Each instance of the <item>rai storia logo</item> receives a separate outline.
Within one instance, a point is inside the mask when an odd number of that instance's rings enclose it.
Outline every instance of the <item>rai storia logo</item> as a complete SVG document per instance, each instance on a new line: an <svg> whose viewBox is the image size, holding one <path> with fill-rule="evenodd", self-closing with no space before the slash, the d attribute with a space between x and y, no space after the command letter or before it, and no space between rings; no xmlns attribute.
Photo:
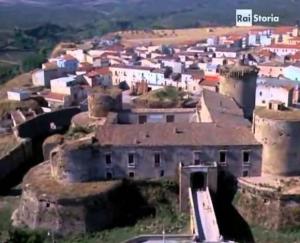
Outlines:
<svg viewBox="0 0 300 243"><path fill-rule="evenodd" d="M253 25L253 19L252 21L253 16L252 11L251 9L237 9L236 12L236 26L245 27L249 27Z"/></svg>
<svg viewBox="0 0 300 243"><path fill-rule="evenodd" d="M236 12L236 26L243 27L250 27L255 23L261 24L270 23L279 23L280 19L279 16L273 14L273 13L269 15L253 14L253 13L252 9L237 9Z"/></svg>

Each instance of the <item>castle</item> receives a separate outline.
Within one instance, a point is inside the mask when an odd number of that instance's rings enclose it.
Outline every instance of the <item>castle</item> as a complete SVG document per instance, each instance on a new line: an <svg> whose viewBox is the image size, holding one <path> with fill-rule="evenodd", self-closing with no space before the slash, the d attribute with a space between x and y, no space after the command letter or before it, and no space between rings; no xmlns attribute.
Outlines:
<svg viewBox="0 0 300 243"><path fill-rule="evenodd" d="M123 109L119 92L108 90L93 90L89 95L89 112L81 113L73 117L73 126L93 124L95 128L93 133L79 139L54 142L48 155L49 160L33 168L25 177L23 183L23 192L20 205L12 217L15 226L25 225L33 229L44 229L65 234L76 232L86 232L105 228L113 223L115 216L106 195L120 187L120 180L125 178L140 180L168 178L178 181L180 189L179 196L179 209L189 213L190 203L188 198L189 188L198 187L207 187L216 194L218 176L221 172L229 174L237 178L242 189L240 200L258 195L248 188L254 187L257 180L250 178L263 178L267 174L286 176L299 174L297 143L300 117L299 112L282 109L279 103L272 102L269 107L254 110L256 81L257 70L248 66L232 66L221 71L223 78L220 85L220 94L204 89L195 107L153 108L137 108ZM246 214L248 209L239 203L240 210ZM246 119L252 116L254 111L253 125ZM247 194L243 195L247 187ZM299 220L294 224L300 224ZM96 203L91 205L91 201Z"/></svg>

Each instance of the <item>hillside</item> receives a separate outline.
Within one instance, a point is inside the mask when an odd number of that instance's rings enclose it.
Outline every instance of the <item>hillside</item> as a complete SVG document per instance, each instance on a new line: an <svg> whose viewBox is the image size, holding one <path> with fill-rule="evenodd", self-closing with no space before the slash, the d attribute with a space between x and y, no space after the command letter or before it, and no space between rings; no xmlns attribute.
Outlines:
<svg viewBox="0 0 300 243"><path fill-rule="evenodd" d="M1 28L10 28L17 26L26 28L36 26L44 23L49 22L65 26L83 26L86 24L92 24L103 23L103 21L126 21L129 23L124 27L148 27L157 26L175 28L191 27L202 25L227 25L234 24L235 18L235 9L240 8L252 8L255 12L262 13L280 15L281 19L281 24L294 24L299 17L298 12L300 5L300 0L290 0L286 1L278 0L266 0L262 1L258 0L187 0L168 0L160 1L158 5L157 0L51 0L0 0L0 16Z"/></svg>

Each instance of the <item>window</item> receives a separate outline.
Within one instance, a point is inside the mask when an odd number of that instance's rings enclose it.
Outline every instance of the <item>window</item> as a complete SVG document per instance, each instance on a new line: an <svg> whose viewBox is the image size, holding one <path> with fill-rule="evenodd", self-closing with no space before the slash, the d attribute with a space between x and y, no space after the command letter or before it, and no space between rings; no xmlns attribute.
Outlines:
<svg viewBox="0 0 300 243"><path fill-rule="evenodd" d="M174 115L167 115L166 119L167 123L174 123L175 120Z"/></svg>
<svg viewBox="0 0 300 243"><path fill-rule="evenodd" d="M248 170L244 170L243 173L243 177L248 177L249 173Z"/></svg>
<svg viewBox="0 0 300 243"><path fill-rule="evenodd" d="M156 167L160 167L161 165L161 161L160 154L159 153L155 153L154 156L154 166Z"/></svg>
<svg viewBox="0 0 300 243"><path fill-rule="evenodd" d="M106 178L107 180L111 180L113 177L112 172L108 171L107 173L106 171Z"/></svg>
<svg viewBox="0 0 300 243"><path fill-rule="evenodd" d="M162 171L161 169L160 173L160 177L164 177L164 173L165 174L163 169Z"/></svg>
<svg viewBox="0 0 300 243"><path fill-rule="evenodd" d="M194 164L196 165L200 165L201 163L201 152L194 152Z"/></svg>
<svg viewBox="0 0 300 243"><path fill-rule="evenodd" d="M139 117L139 124L143 124L147 123L147 116L143 115L142 115L140 116Z"/></svg>
<svg viewBox="0 0 300 243"><path fill-rule="evenodd" d="M105 157L106 165L111 165L112 161L111 160L111 154L106 154Z"/></svg>
<svg viewBox="0 0 300 243"><path fill-rule="evenodd" d="M224 164L226 164L226 151L220 151L219 156L219 163Z"/></svg>
<svg viewBox="0 0 300 243"><path fill-rule="evenodd" d="M259 95L262 96L262 91L261 92L260 90Z"/></svg>
<svg viewBox="0 0 300 243"><path fill-rule="evenodd" d="M243 162L246 164L250 163L250 152L248 151L243 151Z"/></svg>
<svg viewBox="0 0 300 243"><path fill-rule="evenodd" d="M129 172L129 178L134 178L135 177L135 173L133 172Z"/></svg>
<svg viewBox="0 0 300 243"><path fill-rule="evenodd" d="M132 153L128 154L128 167L135 167L134 155L135 154Z"/></svg>

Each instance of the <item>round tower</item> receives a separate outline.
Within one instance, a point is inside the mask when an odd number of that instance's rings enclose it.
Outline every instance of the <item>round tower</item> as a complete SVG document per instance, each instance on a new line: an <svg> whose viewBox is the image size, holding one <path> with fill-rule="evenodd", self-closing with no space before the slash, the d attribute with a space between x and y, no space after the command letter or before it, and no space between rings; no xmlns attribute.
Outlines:
<svg viewBox="0 0 300 243"><path fill-rule="evenodd" d="M95 138L91 137L91 138L82 139L77 141L68 141L52 150L50 154L51 176L56 180L62 182L68 183L83 182L96 181L105 178L103 166L99 160L99 144Z"/></svg>
<svg viewBox="0 0 300 243"><path fill-rule="evenodd" d="M99 88L95 88L91 89L88 95L88 105L89 117L91 118L95 118L106 117L109 112L112 111L116 111L122 109L122 95L121 90L120 90L116 88L111 88L107 89L101 88L97 87Z"/></svg>
<svg viewBox="0 0 300 243"><path fill-rule="evenodd" d="M247 119L252 117L255 106L256 82L259 69L255 68L257 67L238 64L236 65L228 65L221 67L220 72L221 76L220 83L220 93L228 96L232 97L239 106L243 109L244 115Z"/></svg>
<svg viewBox="0 0 300 243"><path fill-rule="evenodd" d="M255 109L254 114L254 118L253 129L255 137L259 142L263 144L262 163L262 174L268 174L289 176L296 175L300 175L300 151L299 147L300 143L300 110L289 110L278 103L270 103L268 108L264 108L260 107Z"/></svg>

